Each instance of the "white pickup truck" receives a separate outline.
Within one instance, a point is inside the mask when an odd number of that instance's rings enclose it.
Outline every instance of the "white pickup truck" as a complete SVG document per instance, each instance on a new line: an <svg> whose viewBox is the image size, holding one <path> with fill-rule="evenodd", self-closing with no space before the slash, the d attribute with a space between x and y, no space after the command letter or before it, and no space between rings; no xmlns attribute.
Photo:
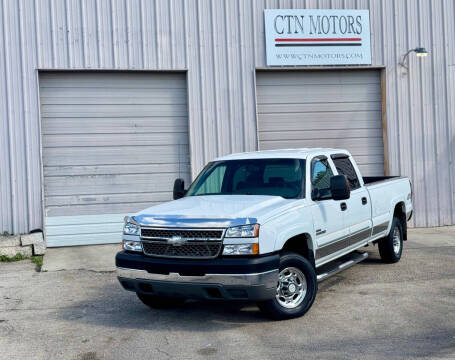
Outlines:
<svg viewBox="0 0 455 360"><path fill-rule="evenodd" d="M318 282L337 272L366 258L367 254L356 250L370 243L378 244L381 259L388 264L399 261L402 254L403 242L407 237L407 222L412 215L412 191L409 179L400 177L362 177L352 156L346 150L318 148L265 151L236 154L218 158L208 164L188 189L184 190L183 180L177 179L174 184L174 201L151 207L126 218L123 233L123 250L116 255L116 264L119 281L126 290L135 291L141 301L150 307L171 306L191 298L217 300L248 300L257 302L260 309L274 319L286 319L304 315L312 305L316 295Z"/></svg>

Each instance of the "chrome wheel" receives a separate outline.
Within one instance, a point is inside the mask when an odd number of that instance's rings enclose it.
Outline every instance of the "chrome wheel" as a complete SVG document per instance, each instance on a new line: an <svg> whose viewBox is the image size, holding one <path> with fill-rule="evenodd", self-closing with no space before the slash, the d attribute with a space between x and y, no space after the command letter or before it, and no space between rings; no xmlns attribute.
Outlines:
<svg viewBox="0 0 455 360"><path fill-rule="evenodd" d="M398 226L397 226L394 228L392 240L393 244L393 250L395 254L395 255L399 255L401 248L401 235L400 230Z"/></svg>
<svg viewBox="0 0 455 360"><path fill-rule="evenodd" d="M293 267L289 267L284 269L280 272L277 287L276 299L280 305L286 308L295 308L301 304L304 299L307 292L307 284L305 276L302 271L297 268Z"/></svg>

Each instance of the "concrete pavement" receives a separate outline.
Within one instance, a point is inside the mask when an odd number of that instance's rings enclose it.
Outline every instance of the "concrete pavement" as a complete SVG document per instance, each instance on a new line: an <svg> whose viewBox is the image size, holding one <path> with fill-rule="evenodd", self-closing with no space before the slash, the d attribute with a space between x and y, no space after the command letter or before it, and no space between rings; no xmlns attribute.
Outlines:
<svg viewBox="0 0 455 360"><path fill-rule="evenodd" d="M81 269L85 270L102 271L115 271L115 254L121 250L121 243L116 244L112 244L85 246L64 247L54 248L48 248L44 257L42 271L77 270Z"/></svg>
<svg viewBox="0 0 455 360"><path fill-rule="evenodd" d="M26 262L0 264L0 359L7 359L234 359L455 359L455 227L447 228L410 230L410 239L405 243L403 259L398 263L391 265L381 264L376 247L365 248L371 254L369 259L321 283L316 301L307 315L298 319L276 322L265 319L253 304L190 302L176 309L152 310L146 307L131 293L121 289L113 272L86 270L53 271L37 273L33 264Z"/></svg>

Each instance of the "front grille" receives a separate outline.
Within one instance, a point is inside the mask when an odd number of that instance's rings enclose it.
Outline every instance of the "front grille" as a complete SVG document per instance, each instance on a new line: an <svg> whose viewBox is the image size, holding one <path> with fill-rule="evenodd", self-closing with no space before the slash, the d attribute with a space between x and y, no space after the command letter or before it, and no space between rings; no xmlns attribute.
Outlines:
<svg viewBox="0 0 455 360"><path fill-rule="evenodd" d="M182 258L214 258L219 255L222 247L223 229L177 229L145 228L141 228L141 237L144 254L151 256Z"/></svg>
<svg viewBox="0 0 455 360"><path fill-rule="evenodd" d="M223 230L216 230L194 229L189 230L175 229L159 229L141 228L141 237L146 238L164 238L162 239L170 238L173 236L179 236L186 239L190 238L193 239L222 239Z"/></svg>
<svg viewBox="0 0 455 360"><path fill-rule="evenodd" d="M221 242L215 242L211 243L207 242L194 242L183 244L179 246L168 245L167 243L150 241L143 241L143 250L145 254L150 256L181 257L204 258L211 258L216 257L219 253L222 245Z"/></svg>

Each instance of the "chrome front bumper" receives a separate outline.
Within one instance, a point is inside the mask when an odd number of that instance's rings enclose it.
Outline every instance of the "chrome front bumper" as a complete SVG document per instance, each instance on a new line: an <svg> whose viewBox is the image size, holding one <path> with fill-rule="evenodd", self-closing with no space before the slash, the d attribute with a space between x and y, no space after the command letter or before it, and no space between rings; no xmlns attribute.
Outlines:
<svg viewBox="0 0 455 360"><path fill-rule="evenodd" d="M276 289L279 273L279 254L255 257L223 257L207 260L166 259L146 256L142 254L122 251L116 254L116 263L118 279L120 283L125 290L156 296L190 298L217 300L223 299L228 300L249 300L260 301L273 298L276 294Z"/></svg>
<svg viewBox="0 0 455 360"><path fill-rule="evenodd" d="M251 286L262 285L268 288L275 288L278 278L278 269L260 273L242 274L208 274L201 276L182 276L177 273L171 273L167 275L152 273L150 273L144 270L130 269L119 267L117 267L117 277L122 278L136 280L144 280L161 281L183 283L216 284L227 286Z"/></svg>
<svg viewBox="0 0 455 360"><path fill-rule="evenodd" d="M208 274L201 276L183 276L177 273L171 273L167 275L152 273L142 270L137 270L118 267L117 272L119 281L125 290L156 296L199 299L210 300L237 300L262 301L270 299L275 296L278 277L278 270L272 270L260 273L238 274Z"/></svg>

